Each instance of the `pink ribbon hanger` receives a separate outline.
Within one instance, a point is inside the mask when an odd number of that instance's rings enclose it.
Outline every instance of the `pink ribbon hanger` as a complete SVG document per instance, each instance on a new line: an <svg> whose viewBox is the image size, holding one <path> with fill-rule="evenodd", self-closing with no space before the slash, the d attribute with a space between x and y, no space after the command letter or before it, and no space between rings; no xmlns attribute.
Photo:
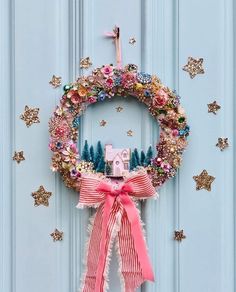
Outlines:
<svg viewBox="0 0 236 292"><path fill-rule="evenodd" d="M116 26L115 27L113 30L113 32L109 32L105 33L106 38L107 37L111 37L113 38L115 42L116 52L116 56L117 68L120 69L122 68L122 62L121 47L120 30L120 28Z"/></svg>

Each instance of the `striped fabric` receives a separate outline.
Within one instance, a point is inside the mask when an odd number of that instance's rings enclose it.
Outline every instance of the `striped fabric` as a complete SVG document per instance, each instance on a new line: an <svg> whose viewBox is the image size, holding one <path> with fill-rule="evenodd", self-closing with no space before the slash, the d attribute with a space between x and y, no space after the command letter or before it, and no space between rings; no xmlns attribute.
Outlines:
<svg viewBox="0 0 236 292"><path fill-rule="evenodd" d="M111 180L106 179L91 175L83 177L81 186L80 197L78 207L91 206L99 206L92 223L88 246L86 261L86 270L83 279L81 289L82 292L102 292L107 290L108 286L108 273L109 259L113 243L116 243L119 260L120 269L120 277L122 281L123 291L128 292L133 292L146 280L154 280L154 278L147 252L146 246L142 232L141 223L138 212L132 199L131 198L147 198L155 196L155 190L145 171L140 171L126 179L118 185Z"/></svg>

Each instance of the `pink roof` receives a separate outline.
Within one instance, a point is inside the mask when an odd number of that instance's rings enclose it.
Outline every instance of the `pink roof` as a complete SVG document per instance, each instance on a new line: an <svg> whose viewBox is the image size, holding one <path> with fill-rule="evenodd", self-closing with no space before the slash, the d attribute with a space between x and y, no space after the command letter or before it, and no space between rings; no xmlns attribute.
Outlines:
<svg viewBox="0 0 236 292"><path fill-rule="evenodd" d="M118 155L124 160L130 160L130 149L128 148L119 149L117 148L112 148L112 145L108 144L109 145L105 145L105 160L108 161L113 161L116 156L117 155ZM122 158L122 152L125 151L127 152L127 158L125 159Z"/></svg>

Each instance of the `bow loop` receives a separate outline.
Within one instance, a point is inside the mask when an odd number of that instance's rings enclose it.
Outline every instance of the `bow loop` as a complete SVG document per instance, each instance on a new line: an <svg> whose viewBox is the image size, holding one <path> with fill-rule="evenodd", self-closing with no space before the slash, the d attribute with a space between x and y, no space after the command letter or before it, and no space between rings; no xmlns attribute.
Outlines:
<svg viewBox="0 0 236 292"><path fill-rule="evenodd" d="M94 173L94 175L90 174L91 175L84 175L82 178L80 193L79 202L77 206L78 208L89 207L97 207L106 200L107 193L112 192L112 188L111 184L106 181L104 177L100 177ZM129 193L130 196L136 197L136 199L146 199L155 196L156 192L145 170L140 170L126 178L124 182L121 186L123 191ZM117 194L117 191L114 192Z"/></svg>

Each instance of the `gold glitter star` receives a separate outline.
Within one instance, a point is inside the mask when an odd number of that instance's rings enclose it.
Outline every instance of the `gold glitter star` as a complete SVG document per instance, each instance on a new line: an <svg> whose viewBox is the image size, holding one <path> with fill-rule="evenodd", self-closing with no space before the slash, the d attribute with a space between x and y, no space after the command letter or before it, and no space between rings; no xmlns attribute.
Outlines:
<svg viewBox="0 0 236 292"><path fill-rule="evenodd" d="M49 235L53 238L54 243L56 241L62 241L63 239L63 232L61 232L57 229L55 229L55 231Z"/></svg>
<svg viewBox="0 0 236 292"><path fill-rule="evenodd" d="M205 73L203 67L203 58L195 59L193 57L189 57L188 59L188 63L183 67L183 70L188 72L191 78L193 78L198 74L203 74Z"/></svg>
<svg viewBox="0 0 236 292"><path fill-rule="evenodd" d="M129 42L129 44L134 45L136 43L136 39L134 37L130 37Z"/></svg>
<svg viewBox="0 0 236 292"><path fill-rule="evenodd" d="M212 183L215 179L215 177L209 175L207 171L205 170L203 170L200 175L194 176L193 177L196 183L196 190L206 189L207 191L211 191L211 185Z"/></svg>
<svg viewBox="0 0 236 292"><path fill-rule="evenodd" d="M185 235L183 230L178 230L174 232L174 240L182 242L181 241L186 238L186 235Z"/></svg>
<svg viewBox="0 0 236 292"><path fill-rule="evenodd" d="M39 108L30 108L30 107L26 105L25 108L24 113L20 115L20 119L24 120L27 127L31 126L34 123L40 123L39 117L38 116L39 112Z"/></svg>
<svg viewBox="0 0 236 292"><path fill-rule="evenodd" d="M12 158L14 160L19 164L20 162L25 160L24 154L23 151L16 152L15 150L14 155Z"/></svg>
<svg viewBox="0 0 236 292"><path fill-rule="evenodd" d="M212 113L211 112L216 115L216 113L221 107L222 106L218 105L216 101L213 102L207 105L208 107L208 113Z"/></svg>
<svg viewBox="0 0 236 292"><path fill-rule="evenodd" d="M92 61L91 63L90 57L85 57L87 58L81 58L80 63L80 68L87 69L91 66L92 66Z"/></svg>
<svg viewBox="0 0 236 292"><path fill-rule="evenodd" d="M34 205L37 206L41 205L48 206L49 206L48 198L49 200L50 196L51 198L52 192L47 192L43 186L41 185L37 191L36 192L32 192L32 196L34 199L35 200Z"/></svg>
<svg viewBox="0 0 236 292"><path fill-rule="evenodd" d="M229 145L228 138L218 138L218 143L215 145L220 148L221 152L222 151L226 148L230 146Z"/></svg>
<svg viewBox="0 0 236 292"><path fill-rule="evenodd" d="M120 106L119 105L116 109L117 112L121 112L123 109L124 108Z"/></svg>
<svg viewBox="0 0 236 292"><path fill-rule="evenodd" d="M127 136L131 136L129 137L133 136L133 131L132 130L128 130L127 132Z"/></svg>
<svg viewBox="0 0 236 292"><path fill-rule="evenodd" d="M52 85L52 87L56 88L60 86L61 84L62 78L59 76L57 76L53 75L51 81L48 83Z"/></svg>
<svg viewBox="0 0 236 292"><path fill-rule="evenodd" d="M107 123L107 121L103 120L102 120L99 122L101 127L104 127Z"/></svg>

